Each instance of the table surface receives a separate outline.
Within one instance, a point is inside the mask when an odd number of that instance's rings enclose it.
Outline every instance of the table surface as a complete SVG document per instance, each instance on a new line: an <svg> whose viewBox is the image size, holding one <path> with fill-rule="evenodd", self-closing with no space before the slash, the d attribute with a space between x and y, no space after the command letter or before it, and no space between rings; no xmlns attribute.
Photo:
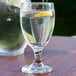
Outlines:
<svg viewBox="0 0 76 76"><path fill-rule="evenodd" d="M52 37L50 41L46 47L44 49L42 56L44 63L45 63L53 67L53 72L48 73L46 74L38 75L26 74L21 72L21 67L24 65L32 63L32 62L34 58L33 52L31 48L29 47L28 46L25 50L25 53L21 55L15 56L9 56L11 57L7 56L0 56L0 76L76 76L76 38L68 37L64 37L54 36L56 37Z"/></svg>

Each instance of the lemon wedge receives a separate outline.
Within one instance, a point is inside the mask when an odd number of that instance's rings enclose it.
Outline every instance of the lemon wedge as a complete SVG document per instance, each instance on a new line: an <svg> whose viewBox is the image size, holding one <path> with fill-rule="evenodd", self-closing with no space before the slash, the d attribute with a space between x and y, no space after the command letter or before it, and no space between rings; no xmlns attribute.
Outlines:
<svg viewBox="0 0 76 76"><path fill-rule="evenodd" d="M34 15L35 19L36 18L44 16L52 16L53 14L53 12L51 11L44 11L40 12Z"/></svg>

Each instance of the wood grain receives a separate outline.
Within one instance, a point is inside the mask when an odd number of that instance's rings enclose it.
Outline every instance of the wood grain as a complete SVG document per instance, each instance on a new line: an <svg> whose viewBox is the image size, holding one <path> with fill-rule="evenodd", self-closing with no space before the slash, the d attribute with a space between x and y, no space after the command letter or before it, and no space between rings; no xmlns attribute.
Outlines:
<svg viewBox="0 0 76 76"><path fill-rule="evenodd" d="M7 57L3 56L0 56L0 76L76 76L76 40L75 38L67 37L59 37L55 36L57 37L52 37L50 41L46 47L44 49L42 56L44 62L49 65L53 67L53 72L46 74L38 75L26 74L21 72L21 67L27 64L29 64L33 61L33 57L34 58L32 49L29 47L28 46L25 50L25 53L21 55L17 56L5 56Z"/></svg>

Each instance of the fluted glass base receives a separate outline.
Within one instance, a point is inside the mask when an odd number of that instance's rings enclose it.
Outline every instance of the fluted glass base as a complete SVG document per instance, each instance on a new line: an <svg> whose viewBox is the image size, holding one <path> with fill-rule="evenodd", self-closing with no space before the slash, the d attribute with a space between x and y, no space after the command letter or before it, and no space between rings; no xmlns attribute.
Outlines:
<svg viewBox="0 0 76 76"><path fill-rule="evenodd" d="M24 49L25 49L27 45L26 41L25 43L18 48L17 46L15 50L15 47L14 49L4 48L0 48L0 56L14 56L19 55L24 53Z"/></svg>
<svg viewBox="0 0 76 76"><path fill-rule="evenodd" d="M14 50L4 49L0 49L0 56L12 56L19 55L24 53L24 49L20 50Z"/></svg>
<svg viewBox="0 0 76 76"><path fill-rule="evenodd" d="M22 67L22 72L27 73L38 74L42 74L47 73L52 71L52 67L47 65L45 65L42 63L37 64L39 63L33 63L30 65L26 65Z"/></svg>

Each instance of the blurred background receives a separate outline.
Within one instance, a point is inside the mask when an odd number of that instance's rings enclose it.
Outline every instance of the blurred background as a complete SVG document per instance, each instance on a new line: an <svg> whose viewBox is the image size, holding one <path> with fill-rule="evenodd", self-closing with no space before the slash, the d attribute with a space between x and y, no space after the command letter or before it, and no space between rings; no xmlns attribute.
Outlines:
<svg viewBox="0 0 76 76"><path fill-rule="evenodd" d="M56 12L56 21L55 21L55 28L53 33L53 35L60 35L60 36L73 36L73 35L76 35L76 1L75 0L48 0L49 2L54 2L55 5L55 12ZM32 0L32 2L37 2L37 0ZM40 1L40 2L42 2L42 0L38 0L38 2ZM44 1L45 1L45 0ZM47 0L46 0L47 1Z"/></svg>

